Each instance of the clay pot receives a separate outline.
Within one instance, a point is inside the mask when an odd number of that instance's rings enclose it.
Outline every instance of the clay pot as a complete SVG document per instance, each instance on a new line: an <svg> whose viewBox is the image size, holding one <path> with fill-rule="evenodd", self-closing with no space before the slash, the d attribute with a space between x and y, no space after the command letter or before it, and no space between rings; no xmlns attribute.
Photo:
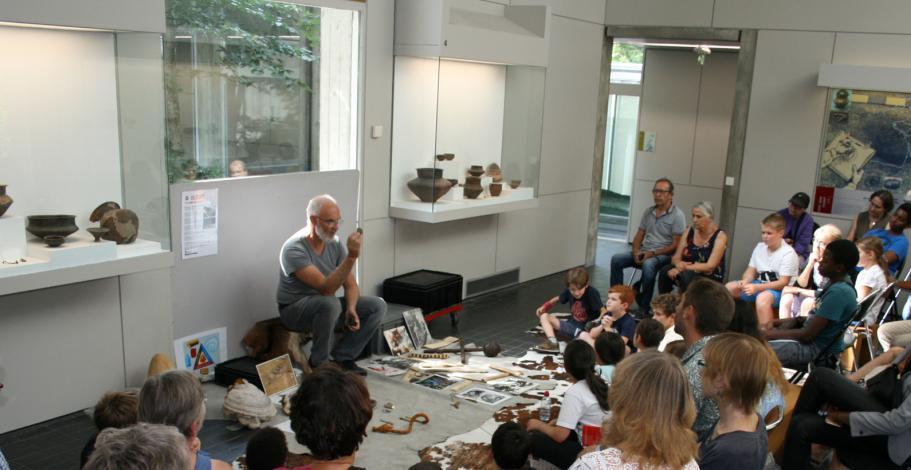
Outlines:
<svg viewBox="0 0 911 470"><path fill-rule="evenodd" d="M509 184L509 186L513 189L515 189L519 187L521 183L521 180L511 180Z"/></svg>
<svg viewBox="0 0 911 470"><path fill-rule="evenodd" d="M494 182L498 182L502 181L502 173L499 165L495 163L492 163L487 167L486 172L488 176L492 177Z"/></svg>
<svg viewBox="0 0 911 470"><path fill-rule="evenodd" d="M480 176L468 176L465 181L463 191L464 196L469 199L475 199L483 192L483 188L480 183Z"/></svg>
<svg viewBox="0 0 911 470"><path fill-rule="evenodd" d="M0 184L0 216L2 216L12 204L14 202L12 198L6 194L6 189L7 185L3 184Z"/></svg>
<svg viewBox="0 0 911 470"><path fill-rule="evenodd" d="M483 175L484 174L484 170L482 166L480 165L472 165L467 171L468 174L473 177L479 177Z"/></svg>
<svg viewBox="0 0 911 470"><path fill-rule="evenodd" d="M455 187L458 186L458 179L452 178L454 179L449 179L447 180L451 183L451 187Z"/></svg>
<svg viewBox="0 0 911 470"><path fill-rule="evenodd" d="M91 227L86 229L94 238L94 242L100 242L102 236L111 231L107 228L99 227Z"/></svg>
<svg viewBox="0 0 911 470"><path fill-rule="evenodd" d="M60 236L65 237L79 230L75 223L75 215L34 215L27 217L27 222L26 231L39 238L44 238L48 236Z"/></svg>
<svg viewBox="0 0 911 470"><path fill-rule="evenodd" d="M118 244L128 244L134 242L138 235L139 221L136 213L128 209L117 209L105 213L101 220L101 227L108 229L108 233L102 234L102 239L113 241Z"/></svg>
<svg viewBox="0 0 911 470"><path fill-rule="evenodd" d="M443 170L436 168L417 168L418 177L407 182L407 186L411 192L415 194L422 202L435 202L447 192L452 186L451 182L442 177Z"/></svg>
<svg viewBox="0 0 911 470"><path fill-rule="evenodd" d="M489 191L491 196L496 197L500 195L502 191L502 183L491 183L489 186Z"/></svg>
<svg viewBox="0 0 911 470"><path fill-rule="evenodd" d="M65 240L65 236L53 235L49 235L42 238L49 247L58 247L63 244Z"/></svg>
<svg viewBox="0 0 911 470"><path fill-rule="evenodd" d="M454 159L455 155L452 153L444 153L436 155L436 159L439 161L443 161L445 160L450 161Z"/></svg>

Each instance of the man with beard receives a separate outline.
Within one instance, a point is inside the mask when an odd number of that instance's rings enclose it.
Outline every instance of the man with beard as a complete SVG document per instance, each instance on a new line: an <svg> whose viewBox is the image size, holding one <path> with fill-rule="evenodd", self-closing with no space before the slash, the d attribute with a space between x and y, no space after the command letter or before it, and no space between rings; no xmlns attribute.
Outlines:
<svg viewBox="0 0 911 470"><path fill-rule="evenodd" d="M289 329L311 333L313 342L309 360L311 367L316 367L331 359L344 369L366 376L366 371L354 362L374 335L387 309L384 299L371 296L361 296L352 272L360 252L362 235L360 229L351 233L343 245L336 234L342 222L337 202L330 195L319 195L310 200L307 206L308 224L283 243L280 255L280 280L277 292L277 301L282 322ZM344 287L344 297L335 297L339 287ZM343 335L336 341L336 330L342 331Z"/></svg>

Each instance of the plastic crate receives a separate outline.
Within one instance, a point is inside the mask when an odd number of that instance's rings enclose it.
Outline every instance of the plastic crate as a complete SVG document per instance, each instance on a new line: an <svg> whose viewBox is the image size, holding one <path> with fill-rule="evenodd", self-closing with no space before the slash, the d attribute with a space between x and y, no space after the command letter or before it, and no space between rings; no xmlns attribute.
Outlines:
<svg viewBox="0 0 911 470"><path fill-rule="evenodd" d="M386 301L421 308L425 316L437 311L461 304L463 279L461 275L428 270L420 270L387 279L383 282L383 296Z"/></svg>

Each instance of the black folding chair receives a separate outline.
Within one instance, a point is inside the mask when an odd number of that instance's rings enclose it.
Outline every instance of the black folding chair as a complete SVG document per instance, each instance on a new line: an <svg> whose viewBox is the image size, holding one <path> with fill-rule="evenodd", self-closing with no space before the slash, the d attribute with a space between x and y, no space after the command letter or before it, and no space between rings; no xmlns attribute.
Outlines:
<svg viewBox="0 0 911 470"><path fill-rule="evenodd" d="M867 315L868 311L883 294L884 289L876 289L863 298L859 303L851 318L840 331L825 347L821 349L807 365L806 370L797 370L788 380L791 384L796 384L814 367L823 364L837 366L839 353L835 353L829 352L829 349L843 339L845 332L853 326L862 323L863 318Z"/></svg>

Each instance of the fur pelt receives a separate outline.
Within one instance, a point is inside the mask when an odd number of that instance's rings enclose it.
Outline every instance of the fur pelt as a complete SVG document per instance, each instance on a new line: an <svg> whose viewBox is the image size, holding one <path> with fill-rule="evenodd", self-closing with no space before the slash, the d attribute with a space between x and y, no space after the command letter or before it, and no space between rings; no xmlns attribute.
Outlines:
<svg viewBox="0 0 911 470"><path fill-rule="evenodd" d="M296 332L289 330L284 326L279 318L260 321L253 325L243 338L242 343L248 356L259 361L265 361L288 353L292 361L296 364L306 373L310 372L309 362L302 350L303 346L311 340L310 335L306 333Z"/></svg>

